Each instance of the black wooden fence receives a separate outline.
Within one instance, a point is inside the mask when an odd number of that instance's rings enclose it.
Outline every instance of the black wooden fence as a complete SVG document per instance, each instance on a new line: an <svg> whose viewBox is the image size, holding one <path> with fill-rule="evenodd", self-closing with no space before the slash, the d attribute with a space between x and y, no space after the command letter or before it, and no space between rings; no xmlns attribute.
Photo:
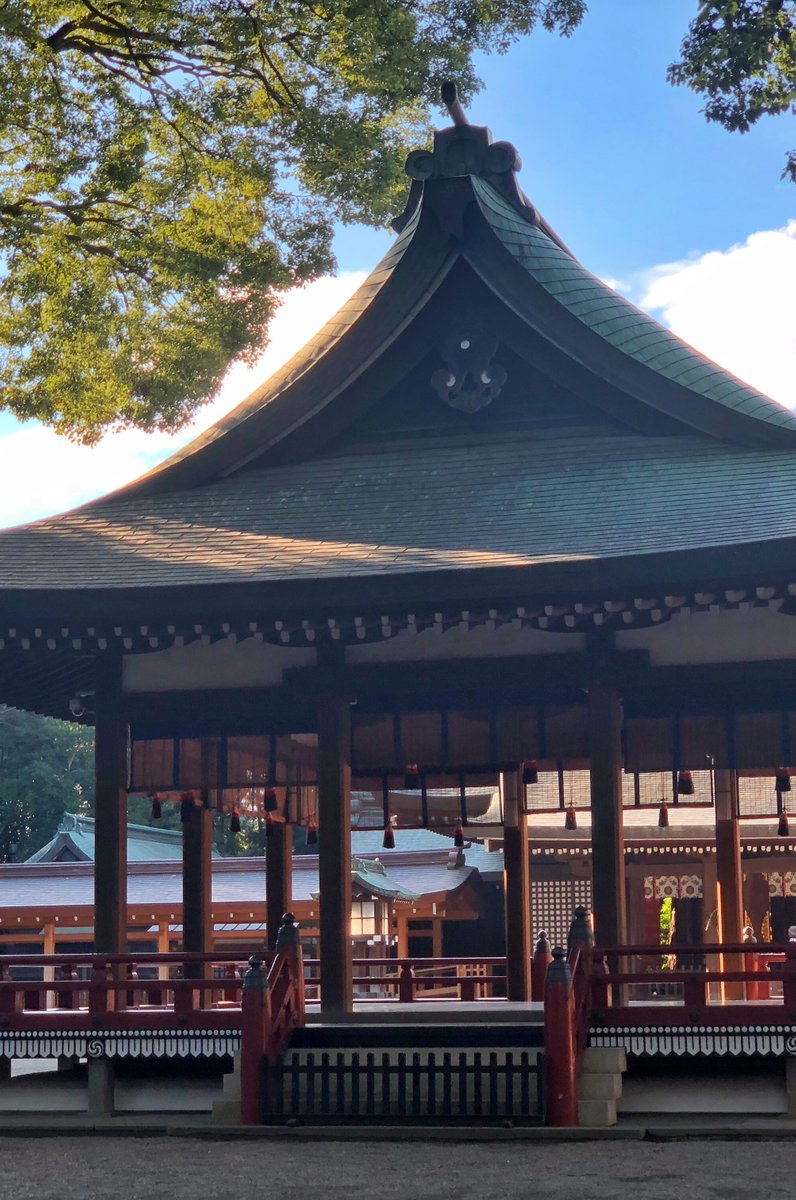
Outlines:
<svg viewBox="0 0 796 1200"><path fill-rule="evenodd" d="M543 1119L543 1057L537 1050L504 1050L497 1052L318 1052L290 1053L278 1066L263 1065L263 1122L278 1123L291 1119L328 1123L343 1120L381 1121L396 1118L422 1122L511 1120L527 1123Z"/></svg>

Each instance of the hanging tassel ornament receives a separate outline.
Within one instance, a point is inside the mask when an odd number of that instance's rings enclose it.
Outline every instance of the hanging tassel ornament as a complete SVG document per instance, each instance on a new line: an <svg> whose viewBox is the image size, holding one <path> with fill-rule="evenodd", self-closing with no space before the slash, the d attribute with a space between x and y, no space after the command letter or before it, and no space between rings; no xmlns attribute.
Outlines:
<svg viewBox="0 0 796 1200"><path fill-rule="evenodd" d="M776 769L775 782L775 788L777 793L789 792L791 789L791 773L790 768L784 767Z"/></svg>
<svg viewBox="0 0 796 1200"><path fill-rule="evenodd" d="M566 811L565 824L565 829L569 831L577 829L577 820L576 811L574 805L570 804Z"/></svg>
<svg viewBox="0 0 796 1200"><path fill-rule="evenodd" d="M787 814L784 810L779 817L777 834L781 837L789 837L789 819Z"/></svg>
<svg viewBox="0 0 796 1200"><path fill-rule="evenodd" d="M523 763L522 770L522 782L524 786L538 784L538 765L536 760L529 760Z"/></svg>
<svg viewBox="0 0 796 1200"><path fill-rule="evenodd" d="M668 806L665 801L661 801L658 818L658 824L659 828L669 828L669 817Z"/></svg>
<svg viewBox="0 0 796 1200"><path fill-rule="evenodd" d="M421 789L420 771L417 763L410 763L405 766L404 785L405 790L417 790Z"/></svg>
<svg viewBox="0 0 796 1200"><path fill-rule="evenodd" d="M160 820L162 817L162 804L160 796L155 792L151 797L151 820Z"/></svg>
<svg viewBox="0 0 796 1200"><path fill-rule="evenodd" d="M264 793L263 806L266 813L275 812L278 808L278 799L276 790L270 787L265 789Z"/></svg>
<svg viewBox="0 0 796 1200"><path fill-rule="evenodd" d="M265 818L265 836L268 837L272 831L275 824L275 822L269 811L267 812Z"/></svg>
<svg viewBox="0 0 796 1200"><path fill-rule="evenodd" d="M680 770L677 775L677 779L676 790L678 795L694 795L694 787L692 771Z"/></svg>
<svg viewBox="0 0 796 1200"><path fill-rule="evenodd" d="M236 835L241 832L240 812L234 807L231 812L230 825L230 832Z"/></svg>
<svg viewBox="0 0 796 1200"><path fill-rule="evenodd" d="M306 845L316 845L318 842L318 828L315 821L310 821L307 827L306 836Z"/></svg>
<svg viewBox="0 0 796 1200"><path fill-rule="evenodd" d="M195 798L193 792L182 792L181 798L180 813L180 818L183 823L189 821L192 817L195 806Z"/></svg>
<svg viewBox="0 0 796 1200"><path fill-rule="evenodd" d="M384 830L383 845L383 849L395 849L395 844L394 830L392 825L387 825Z"/></svg>
<svg viewBox="0 0 796 1200"><path fill-rule="evenodd" d="M458 848L463 848L465 841L463 828L461 824L459 824L455 827L453 841L454 839L454 846Z"/></svg>

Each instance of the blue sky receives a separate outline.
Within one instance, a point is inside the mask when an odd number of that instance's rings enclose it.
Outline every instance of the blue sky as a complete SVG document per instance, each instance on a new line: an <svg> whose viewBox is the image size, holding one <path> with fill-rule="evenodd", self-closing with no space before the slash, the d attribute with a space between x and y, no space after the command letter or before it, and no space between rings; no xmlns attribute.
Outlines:
<svg viewBox="0 0 796 1200"><path fill-rule="evenodd" d="M583 263L712 357L785 403L796 405L796 307L793 296L796 273L796 187L779 179L786 150L796 142L793 117L766 120L745 136L733 135L703 121L700 97L666 82L665 74L696 7L696 0L592 0L592 10L570 40L539 31L503 56L482 56L478 64L485 88L467 107L471 122L491 127L495 138L513 141L523 158L521 186ZM0 526L59 511L122 484L174 450L183 439L127 434L109 437L94 451L75 447L30 423L22 428L9 415L0 413L0 466L7 484L0 502ZM196 430L223 413L284 360L346 296L390 244L389 232L341 227L336 243L340 275L287 302L272 332L272 345L254 372L234 371L221 398L201 417Z"/></svg>

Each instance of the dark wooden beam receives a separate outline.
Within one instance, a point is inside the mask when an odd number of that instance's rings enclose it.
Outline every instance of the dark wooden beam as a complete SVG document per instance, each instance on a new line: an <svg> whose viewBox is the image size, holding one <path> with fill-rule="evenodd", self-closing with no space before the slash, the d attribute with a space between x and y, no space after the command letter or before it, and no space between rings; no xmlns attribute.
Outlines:
<svg viewBox="0 0 796 1200"><path fill-rule="evenodd" d="M589 687L589 732L592 821L592 858L593 868L592 891L595 931L598 944L609 945L625 944L627 936L626 896L621 777L622 766L620 698L612 670L614 660L609 644L595 640L591 647L592 677Z"/></svg>
<svg viewBox="0 0 796 1200"><path fill-rule="evenodd" d="M270 951L274 951L280 923L284 914L292 910L292 826L285 822L274 822L267 830L265 851L267 946Z"/></svg>
<svg viewBox="0 0 796 1200"><path fill-rule="evenodd" d="M98 662L95 732L95 859L94 882L95 902L94 939L96 952L125 953L127 946L127 726L120 707L121 689L121 657L110 652Z"/></svg>
<svg viewBox="0 0 796 1200"><path fill-rule="evenodd" d="M212 901L212 809L197 805L182 825L183 837L183 947L186 951L205 953L213 950L213 929L211 913ZM189 964L186 968L186 977L201 978L207 976L207 970L203 964Z"/></svg>
<svg viewBox="0 0 796 1200"><path fill-rule="evenodd" d="M526 815L521 810L522 782L518 772L504 774L504 864L507 976L507 997L510 1001L525 1002L531 1000L531 956L532 950L529 857Z"/></svg>
<svg viewBox="0 0 796 1200"><path fill-rule="evenodd" d="M324 1013L332 1014L351 1011L353 1002L350 923L352 896L350 836L351 802L350 771L350 708L347 696L323 700L318 708L319 791L319 845L321 1003Z"/></svg>

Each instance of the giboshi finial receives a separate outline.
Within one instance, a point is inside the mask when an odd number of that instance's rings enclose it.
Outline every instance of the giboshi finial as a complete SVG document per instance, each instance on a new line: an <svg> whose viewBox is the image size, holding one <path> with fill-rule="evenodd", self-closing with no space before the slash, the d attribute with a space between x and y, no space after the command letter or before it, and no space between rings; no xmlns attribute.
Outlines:
<svg viewBox="0 0 796 1200"><path fill-rule="evenodd" d="M449 80L442 83L441 91L441 97L454 125L459 127L469 125L468 119L458 99L457 87L454 81Z"/></svg>

